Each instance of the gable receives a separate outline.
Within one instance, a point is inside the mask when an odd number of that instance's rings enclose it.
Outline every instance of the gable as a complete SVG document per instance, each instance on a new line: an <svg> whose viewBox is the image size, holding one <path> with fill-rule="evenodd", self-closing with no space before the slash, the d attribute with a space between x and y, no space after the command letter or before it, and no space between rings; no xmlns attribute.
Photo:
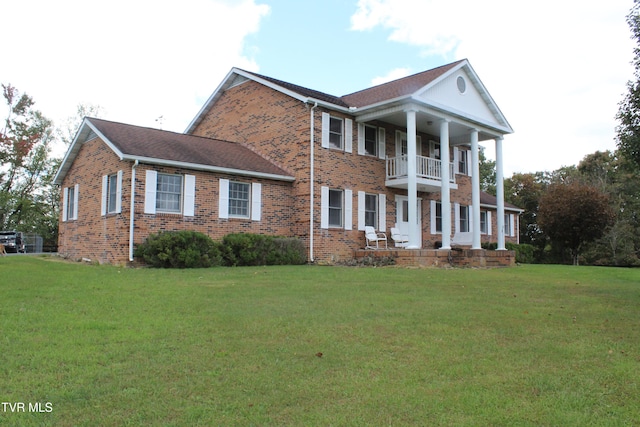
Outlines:
<svg viewBox="0 0 640 427"><path fill-rule="evenodd" d="M510 128L508 123L487 91L477 76L466 62L454 69L440 78L415 93L414 98L445 111L451 111L461 116L493 127Z"/></svg>

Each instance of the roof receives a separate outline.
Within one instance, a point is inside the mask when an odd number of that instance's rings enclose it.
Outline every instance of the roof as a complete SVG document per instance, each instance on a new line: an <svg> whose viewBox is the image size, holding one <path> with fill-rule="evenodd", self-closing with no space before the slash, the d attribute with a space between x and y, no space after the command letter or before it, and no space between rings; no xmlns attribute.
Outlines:
<svg viewBox="0 0 640 427"><path fill-rule="evenodd" d="M237 68L232 68L225 78L212 94L184 132L189 134L194 130L225 91L239 83L249 80L258 82L306 103L317 103L326 107L357 115L363 114L366 108L371 108L404 98L416 100L417 94L460 69L464 69L470 77L486 104L501 123L498 130L508 133L512 132L511 127L466 59L463 59L409 76L342 96L338 96L311 89L259 74Z"/></svg>
<svg viewBox="0 0 640 427"><path fill-rule="evenodd" d="M74 160L82 144L98 136L123 160L137 161L144 163L181 167L198 170L206 170L289 181L294 181L293 177L283 169L246 147L238 143L154 129L93 118L85 118L56 175L55 182L60 183Z"/></svg>
<svg viewBox="0 0 640 427"><path fill-rule="evenodd" d="M480 204L483 205L493 207L497 207L497 197L483 191L480 191ZM520 212L524 212L524 210L512 204L505 202L504 205L506 210L516 211Z"/></svg>

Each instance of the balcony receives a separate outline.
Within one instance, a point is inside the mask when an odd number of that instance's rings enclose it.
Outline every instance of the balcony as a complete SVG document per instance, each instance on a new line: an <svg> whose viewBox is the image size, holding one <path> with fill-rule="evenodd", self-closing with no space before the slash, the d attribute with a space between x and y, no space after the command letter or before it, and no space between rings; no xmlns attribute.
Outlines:
<svg viewBox="0 0 640 427"><path fill-rule="evenodd" d="M442 174L441 172L442 164L441 160L422 156L416 156L416 174L418 191L429 192L439 191L441 187ZM408 155L400 156L386 159L386 186L390 187L407 189L408 185ZM455 181L454 164L450 162L449 167L449 179L451 189L457 189L457 185Z"/></svg>

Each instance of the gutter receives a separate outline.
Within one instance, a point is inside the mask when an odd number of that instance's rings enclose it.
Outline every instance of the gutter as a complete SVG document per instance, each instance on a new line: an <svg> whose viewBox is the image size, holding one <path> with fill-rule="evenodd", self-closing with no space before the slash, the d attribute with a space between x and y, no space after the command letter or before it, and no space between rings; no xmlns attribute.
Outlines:
<svg viewBox="0 0 640 427"><path fill-rule="evenodd" d="M132 166L131 187L131 195L130 218L129 241L129 261L133 263L134 257L134 234L135 212L135 192L136 172L136 168L139 163L136 159Z"/></svg>

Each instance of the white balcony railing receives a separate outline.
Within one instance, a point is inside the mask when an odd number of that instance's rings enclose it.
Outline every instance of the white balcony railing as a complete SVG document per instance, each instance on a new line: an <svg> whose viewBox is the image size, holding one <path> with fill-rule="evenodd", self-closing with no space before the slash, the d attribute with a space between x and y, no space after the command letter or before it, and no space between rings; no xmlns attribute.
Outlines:
<svg viewBox="0 0 640 427"><path fill-rule="evenodd" d="M416 156L416 177L433 180L442 180L441 167L441 160L422 156ZM386 179L406 178L408 174L408 159L407 155L400 156L386 159ZM451 183L455 183L454 163L450 163L449 168L449 179Z"/></svg>

